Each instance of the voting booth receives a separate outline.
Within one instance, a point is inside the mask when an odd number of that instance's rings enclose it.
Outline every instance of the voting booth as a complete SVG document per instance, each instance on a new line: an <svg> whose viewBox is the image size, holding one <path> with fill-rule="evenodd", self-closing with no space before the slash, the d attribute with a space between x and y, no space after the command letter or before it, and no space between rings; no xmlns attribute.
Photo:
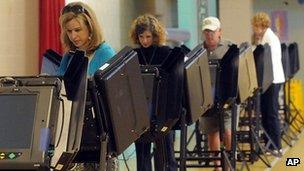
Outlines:
<svg viewBox="0 0 304 171"><path fill-rule="evenodd" d="M48 170L51 156L49 152L54 146L55 142L55 136L60 102L59 98L59 94L61 87L61 81L55 77L0 77L0 106L1 110L0 119L0 133L1 137L0 144L0 170L21 170L25 169L40 170Z"/></svg>

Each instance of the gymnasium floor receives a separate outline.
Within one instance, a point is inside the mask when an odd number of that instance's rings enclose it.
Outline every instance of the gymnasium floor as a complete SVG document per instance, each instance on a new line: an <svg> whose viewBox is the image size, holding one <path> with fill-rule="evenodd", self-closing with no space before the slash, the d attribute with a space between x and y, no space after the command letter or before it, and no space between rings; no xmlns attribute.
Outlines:
<svg viewBox="0 0 304 171"><path fill-rule="evenodd" d="M278 158L270 156L268 158L270 161L272 166L273 167L269 168L260 160L258 161L253 164L248 163L249 167L251 171L303 171L304 169L304 132L303 132L298 136L299 140L293 142L293 147L291 147L287 146L282 140L283 146L283 156L280 158ZM135 153L132 146L128 151L131 153L124 155L128 158L127 164L129 168L130 171L136 171L136 158ZM288 158L300 158L301 162L296 166L286 166L286 159ZM126 171L128 170L125 165L125 164L122 159L122 157L120 157L119 167L119 171ZM211 171L214 169L212 168L188 168L187 171L200 171L202 170ZM239 168L241 163L237 163L237 167ZM244 171L247 169L243 169Z"/></svg>

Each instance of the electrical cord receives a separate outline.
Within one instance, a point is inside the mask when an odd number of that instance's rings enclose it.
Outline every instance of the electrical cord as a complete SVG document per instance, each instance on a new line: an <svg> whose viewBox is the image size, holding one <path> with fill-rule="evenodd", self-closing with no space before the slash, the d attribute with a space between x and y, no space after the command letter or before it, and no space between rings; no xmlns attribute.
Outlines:
<svg viewBox="0 0 304 171"><path fill-rule="evenodd" d="M55 147L58 147L60 141L62 136L64 123L64 113L65 115L64 101L62 98L59 98L60 102L61 100L62 106L62 119L60 131L59 135L58 140L55 144Z"/></svg>
<svg viewBox="0 0 304 171"><path fill-rule="evenodd" d="M130 169L127 163L127 161L125 157L125 154L123 153L122 152L123 160L127 169L127 171L130 171Z"/></svg>

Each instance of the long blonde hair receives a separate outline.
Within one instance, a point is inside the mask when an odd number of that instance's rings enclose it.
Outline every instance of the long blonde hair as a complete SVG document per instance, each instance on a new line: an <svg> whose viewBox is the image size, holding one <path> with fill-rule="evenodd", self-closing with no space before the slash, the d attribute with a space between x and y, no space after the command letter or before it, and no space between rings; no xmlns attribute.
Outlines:
<svg viewBox="0 0 304 171"><path fill-rule="evenodd" d="M74 2L67 4L61 11L61 17L60 15L59 21L61 28L61 42L65 51L75 50L77 48L70 40L67 34L66 25L67 23L73 19L75 19L80 23L82 27L87 26L90 36L90 41L88 47L86 51L87 54L92 54L104 40L100 27L95 14L91 8L87 5L81 2Z"/></svg>

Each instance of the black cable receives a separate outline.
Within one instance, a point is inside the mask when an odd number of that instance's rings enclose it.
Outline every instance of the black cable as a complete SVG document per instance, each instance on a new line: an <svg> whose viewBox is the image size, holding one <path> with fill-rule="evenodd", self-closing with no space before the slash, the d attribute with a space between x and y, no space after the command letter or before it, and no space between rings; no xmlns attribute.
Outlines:
<svg viewBox="0 0 304 171"><path fill-rule="evenodd" d="M125 165L127 169L127 171L130 171L130 169L127 163L127 161L123 152L122 154Z"/></svg>
<svg viewBox="0 0 304 171"><path fill-rule="evenodd" d="M64 100L61 98L58 99L61 101L62 105L62 119L60 131L58 139L59 140L55 143L55 145L56 143L55 148L58 147L59 143L61 139L63 130L64 122L64 115L65 111L64 104Z"/></svg>

